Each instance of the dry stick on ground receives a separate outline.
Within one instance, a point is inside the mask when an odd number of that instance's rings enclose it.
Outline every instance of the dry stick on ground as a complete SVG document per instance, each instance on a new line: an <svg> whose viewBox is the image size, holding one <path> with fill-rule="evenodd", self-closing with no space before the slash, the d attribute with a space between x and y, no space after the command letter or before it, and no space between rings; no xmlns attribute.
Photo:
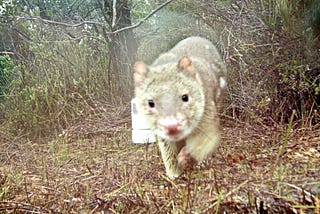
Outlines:
<svg viewBox="0 0 320 214"><path fill-rule="evenodd" d="M308 191L304 190L304 189L292 184L285 182L280 182L280 184L286 185L295 189L301 192L310 198L310 200L316 200L317 198L317 196Z"/></svg>
<svg viewBox="0 0 320 214"><path fill-rule="evenodd" d="M243 186L249 182L249 180L246 180L240 184L235 188L228 192L227 194L223 195L222 194L222 198L226 198L230 196L232 194L238 190ZM207 212L215 206L217 205L219 195L217 198L213 199L213 201L216 201L212 204L206 209L205 213Z"/></svg>
<svg viewBox="0 0 320 214"><path fill-rule="evenodd" d="M41 207L32 205L27 203L12 201L0 201L0 211L5 211L12 210L16 212L19 211L21 211L33 213L51 213L50 211Z"/></svg>

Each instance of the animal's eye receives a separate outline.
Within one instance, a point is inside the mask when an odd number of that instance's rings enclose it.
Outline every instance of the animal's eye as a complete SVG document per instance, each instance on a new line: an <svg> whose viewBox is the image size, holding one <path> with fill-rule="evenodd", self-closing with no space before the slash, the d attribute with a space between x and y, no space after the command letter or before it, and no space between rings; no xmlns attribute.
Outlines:
<svg viewBox="0 0 320 214"><path fill-rule="evenodd" d="M150 108L154 108L155 106L155 104L153 100L148 100L148 104Z"/></svg>
<svg viewBox="0 0 320 214"><path fill-rule="evenodd" d="M187 94L184 94L184 96L183 94L181 98L183 102L188 102L189 100L189 98Z"/></svg>

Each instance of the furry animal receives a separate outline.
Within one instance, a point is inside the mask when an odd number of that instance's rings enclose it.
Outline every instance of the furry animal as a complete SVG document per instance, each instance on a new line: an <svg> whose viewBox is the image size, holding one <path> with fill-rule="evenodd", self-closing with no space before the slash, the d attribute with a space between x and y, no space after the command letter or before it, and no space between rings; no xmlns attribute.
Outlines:
<svg viewBox="0 0 320 214"><path fill-rule="evenodd" d="M220 134L218 110L227 86L226 73L227 75L226 67L222 60L220 55L216 48L209 40L199 37L189 37L179 42L175 47L159 56L150 66L140 62L136 62L134 66L134 73L135 95L138 111L143 114L156 135L159 146L168 178L177 178L184 170L198 162L203 160L213 153L220 141Z"/></svg>

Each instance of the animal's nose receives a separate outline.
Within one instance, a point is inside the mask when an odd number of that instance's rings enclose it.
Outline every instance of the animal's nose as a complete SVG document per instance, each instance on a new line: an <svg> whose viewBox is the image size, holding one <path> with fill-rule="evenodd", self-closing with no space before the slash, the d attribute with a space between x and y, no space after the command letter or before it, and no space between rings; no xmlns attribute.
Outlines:
<svg viewBox="0 0 320 214"><path fill-rule="evenodd" d="M158 124L163 127L168 135L177 135L180 131L180 122L174 117L173 116L169 117L163 118L158 121Z"/></svg>

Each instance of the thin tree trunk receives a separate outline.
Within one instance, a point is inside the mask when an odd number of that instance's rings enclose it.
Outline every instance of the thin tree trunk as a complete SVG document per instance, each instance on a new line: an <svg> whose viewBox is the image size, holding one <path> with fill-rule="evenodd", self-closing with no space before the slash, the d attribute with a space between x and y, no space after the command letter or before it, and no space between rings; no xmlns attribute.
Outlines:
<svg viewBox="0 0 320 214"><path fill-rule="evenodd" d="M123 98L127 98L129 93L133 90L128 90L129 87L131 87L131 69L132 65L136 60L137 47L137 43L131 28L127 30L119 33L109 35L110 60L112 72L113 77L116 82L116 87L117 91ZM114 31L131 25L131 10L128 4L128 0L105 0L105 7L107 11L108 17L109 26L111 26L111 30Z"/></svg>

